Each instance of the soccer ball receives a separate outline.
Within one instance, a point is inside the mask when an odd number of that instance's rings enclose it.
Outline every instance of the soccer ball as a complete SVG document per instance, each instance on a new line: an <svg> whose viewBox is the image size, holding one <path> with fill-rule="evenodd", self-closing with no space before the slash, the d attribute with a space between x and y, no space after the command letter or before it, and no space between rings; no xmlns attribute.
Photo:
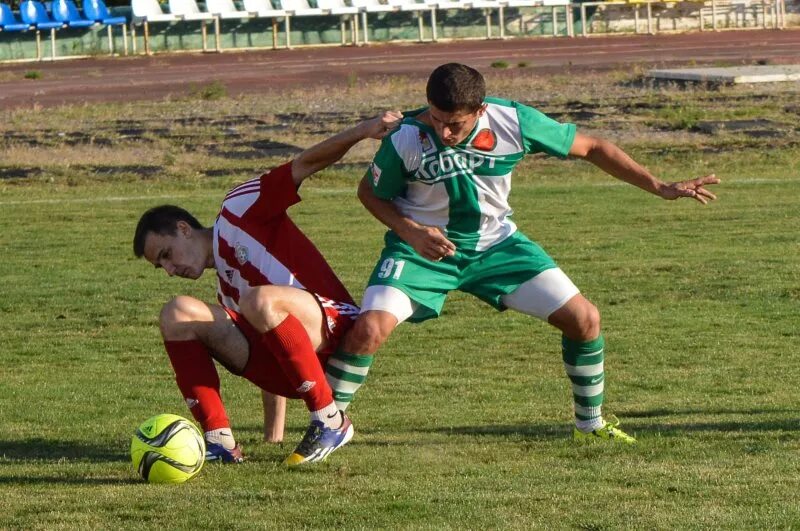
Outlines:
<svg viewBox="0 0 800 531"><path fill-rule="evenodd" d="M144 480L153 483L182 483L197 475L203 466L205 453L205 443L203 437L194 424L182 417L170 414L161 414L150 418L140 425L133 436L131 444L131 456L134 467Z"/></svg>

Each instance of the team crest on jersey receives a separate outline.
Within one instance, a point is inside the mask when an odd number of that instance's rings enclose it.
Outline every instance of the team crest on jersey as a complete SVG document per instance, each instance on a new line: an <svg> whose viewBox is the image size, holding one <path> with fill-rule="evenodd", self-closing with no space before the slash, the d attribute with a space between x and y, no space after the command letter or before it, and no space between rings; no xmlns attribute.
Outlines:
<svg viewBox="0 0 800 531"><path fill-rule="evenodd" d="M244 265L245 263L249 261L249 252L248 248L242 245L237 243L235 246L235 256L240 265Z"/></svg>
<svg viewBox="0 0 800 531"><path fill-rule="evenodd" d="M370 170L372 177L374 186L378 186L381 174L382 173L380 168L379 168L375 162L370 163Z"/></svg>
<svg viewBox="0 0 800 531"><path fill-rule="evenodd" d="M435 146L426 132L419 130L419 137L421 148L424 153L428 153L435 150Z"/></svg>
<svg viewBox="0 0 800 531"><path fill-rule="evenodd" d="M494 150L497 145L497 136L493 131L487 128L483 128L475 136L471 144L475 148L479 150L488 152Z"/></svg>

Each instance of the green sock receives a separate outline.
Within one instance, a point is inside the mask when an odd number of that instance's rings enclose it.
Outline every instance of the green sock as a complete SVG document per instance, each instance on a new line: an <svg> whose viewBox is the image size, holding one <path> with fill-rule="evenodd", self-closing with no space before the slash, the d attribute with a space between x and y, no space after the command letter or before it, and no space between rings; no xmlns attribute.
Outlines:
<svg viewBox="0 0 800 531"><path fill-rule="evenodd" d="M374 355L356 355L340 351L338 351L329 357L325 369L326 376L329 384L333 391L333 397L339 410L345 411L353 399L355 393L365 382L369 369L374 359Z"/></svg>
<svg viewBox="0 0 800 531"><path fill-rule="evenodd" d="M604 340L602 335L595 339L587 342L572 340L566 337L562 337L562 357L567 375L571 381L573 395L576 426L582 431L590 431L602 427L602 415L601 411L604 395Z"/></svg>

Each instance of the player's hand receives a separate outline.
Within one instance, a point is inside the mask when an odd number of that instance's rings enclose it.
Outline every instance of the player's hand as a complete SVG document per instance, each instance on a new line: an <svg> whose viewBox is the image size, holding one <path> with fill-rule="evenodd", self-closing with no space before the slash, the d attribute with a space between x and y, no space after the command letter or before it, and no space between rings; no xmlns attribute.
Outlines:
<svg viewBox="0 0 800 531"><path fill-rule="evenodd" d="M365 128L365 138L382 139L399 126L403 116L401 112L397 111L386 111L380 115L362 123Z"/></svg>
<svg viewBox="0 0 800 531"><path fill-rule="evenodd" d="M710 201L716 199L716 195L705 188L705 186L720 183L720 179L713 174L706 176L684 181L668 183L661 187L659 194L662 198L669 200L673 200L685 197L693 198L703 204L707 204Z"/></svg>
<svg viewBox="0 0 800 531"><path fill-rule="evenodd" d="M415 251L425 258L432 261L439 261L448 256L452 256L455 252L456 247L451 241L447 239L439 228L435 227L420 225L408 231L403 235L406 242L413 247Z"/></svg>

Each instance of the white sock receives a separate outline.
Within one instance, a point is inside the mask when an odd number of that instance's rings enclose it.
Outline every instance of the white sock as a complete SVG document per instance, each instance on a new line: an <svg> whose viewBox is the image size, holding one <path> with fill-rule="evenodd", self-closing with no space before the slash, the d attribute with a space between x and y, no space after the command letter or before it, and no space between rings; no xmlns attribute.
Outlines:
<svg viewBox="0 0 800 531"><path fill-rule="evenodd" d="M333 429L337 429L342 426L343 417L336 405L336 403L332 401L329 405L320 410L311 412L311 416L312 420L317 420L323 423L327 427Z"/></svg>
<svg viewBox="0 0 800 531"><path fill-rule="evenodd" d="M588 433L603 427L605 423L601 417L596 417L589 420L576 420L576 426L578 430L584 433Z"/></svg>
<svg viewBox="0 0 800 531"><path fill-rule="evenodd" d="M236 444L230 428L221 428L205 432L204 437L206 442L219 444L228 450L232 450Z"/></svg>

